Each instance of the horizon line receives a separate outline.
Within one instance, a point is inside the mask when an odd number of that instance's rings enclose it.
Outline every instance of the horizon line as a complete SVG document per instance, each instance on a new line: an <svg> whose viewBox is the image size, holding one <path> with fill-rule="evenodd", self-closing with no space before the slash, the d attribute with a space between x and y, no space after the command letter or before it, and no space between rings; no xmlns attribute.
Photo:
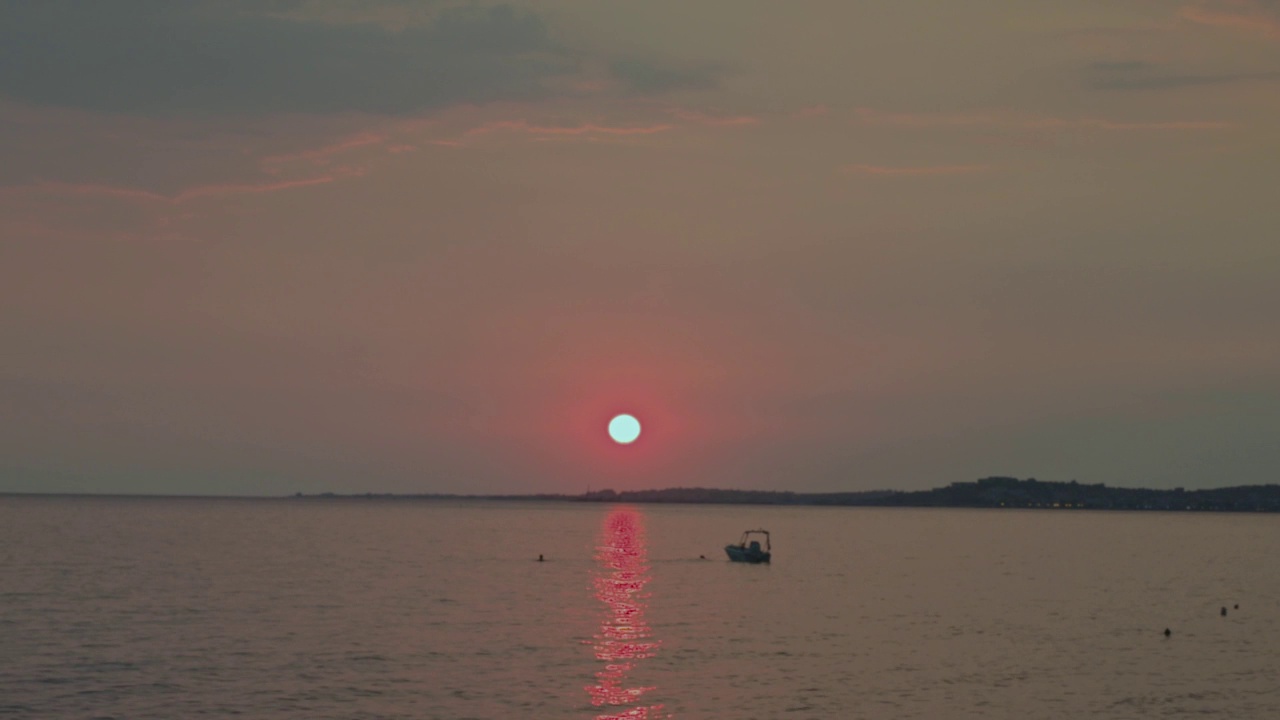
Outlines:
<svg viewBox="0 0 1280 720"><path fill-rule="evenodd" d="M1019 478L1004 476L988 476L977 480L955 481L944 485L915 489L878 488L863 490L792 490L731 488L700 486L673 486L623 490L605 488L577 493L545 491L541 492L475 493L429 491L298 491L282 494L235 494L62 491L0 491L0 497L115 498L159 499L224 499L228 500L287 499L328 496L338 498L380 497L385 498L402 497L470 499L497 499L584 498L608 492L616 495L691 490L720 492L788 494L798 496L847 495L881 493L904 493L931 492L958 484L971 483L988 479L1005 479L1023 482L1101 487L1108 489L1189 493L1231 489L1276 487L1279 483L1261 483L1190 488L1179 486L1168 488L1118 485L1080 482L1076 480L1042 480L1033 477Z"/></svg>

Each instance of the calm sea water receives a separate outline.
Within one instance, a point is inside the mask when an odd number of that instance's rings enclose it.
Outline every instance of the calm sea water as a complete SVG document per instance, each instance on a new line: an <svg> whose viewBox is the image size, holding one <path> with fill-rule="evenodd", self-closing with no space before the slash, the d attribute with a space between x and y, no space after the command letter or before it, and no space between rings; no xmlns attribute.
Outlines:
<svg viewBox="0 0 1280 720"><path fill-rule="evenodd" d="M474 502L55 498L0 498L0 716L39 718L178 718L240 715L252 718L1130 718L1205 715L1233 718L1280 718L1280 517L1250 515L615 505ZM770 567L730 564L721 547L759 525L773 531L775 561Z"/></svg>

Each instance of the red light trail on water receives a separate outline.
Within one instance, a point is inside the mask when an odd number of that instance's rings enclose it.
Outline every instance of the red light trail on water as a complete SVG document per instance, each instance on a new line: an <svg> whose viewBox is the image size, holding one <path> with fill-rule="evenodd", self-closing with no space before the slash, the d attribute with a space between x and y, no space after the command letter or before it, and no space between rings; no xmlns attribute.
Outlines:
<svg viewBox="0 0 1280 720"><path fill-rule="evenodd" d="M633 509L621 508L609 513L604 520L601 545L597 547L596 557L600 571L594 582L596 596L606 607L605 616L593 642L596 658L606 665L596 673L597 684L586 687L594 707L609 706L609 712L595 716L597 720L626 720L656 717L662 705L640 706L635 703L654 686L625 687L630 673L640 661L654 655L659 643L651 639L652 633L644 616L647 598L644 589L650 578L642 515Z"/></svg>

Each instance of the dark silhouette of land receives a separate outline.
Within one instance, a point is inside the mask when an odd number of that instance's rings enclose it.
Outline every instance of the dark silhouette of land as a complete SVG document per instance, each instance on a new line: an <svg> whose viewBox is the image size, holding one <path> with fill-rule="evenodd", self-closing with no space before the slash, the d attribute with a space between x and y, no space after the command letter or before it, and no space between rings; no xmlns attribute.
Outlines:
<svg viewBox="0 0 1280 720"><path fill-rule="evenodd" d="M379 494L344 495L329 493L295 496L304 498L399 498L654 503L890 507L1013 508L1076 510L1119 510L1245 512L1280 512L1280 485L1272 484L1193 490L1108 487L1103 484L1086 484L1005 477L989 477L970 482L955 482L945 487L918 491L879 490L855 492L811 493L703 488L678 488L616 492L612 490L591 491L580 495L554 494L517 495Z"/></svg>

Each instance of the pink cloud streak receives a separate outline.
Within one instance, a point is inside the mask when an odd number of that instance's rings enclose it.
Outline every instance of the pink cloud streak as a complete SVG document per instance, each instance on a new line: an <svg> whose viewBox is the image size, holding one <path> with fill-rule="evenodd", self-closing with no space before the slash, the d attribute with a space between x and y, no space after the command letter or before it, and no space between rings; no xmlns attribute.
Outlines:
<svg viewBox="0 0 1280 720"><path fill-rule="evenodd" d="M681 120L712 126L741 126L758 124L762 121L758 117L740 115L732 116L714 115L699 111L680 108L672 108L667 111L675 117Z"/></svg>
<svg viewBox="0 0 1280 720"><path fill-rule="evenodd" d="M292 153L267 156L261 160L261 165L265 168L277 167L284 164L297 161L309 161L316 165L322 165L327 164L332 156L363 147L380 144L386 141L386 136L376 133L364 132L342 141L323 147Z"/></svg>
<svg viewBox="0 0 1280 720"><path fill-rule="evenodd" d="M256 184L248 183L240 184L234 183L197 186L170 196L136 188L87 183L43 182L0 189L0 195L45 194L68 196L111 198L138 202L177 205L201 198L248 194L260 194L332 183L342 177L352 177L364 175L364 170L357 168L344 168L338 173L310 178Z"/></svg>
<svg viewBox="0 0 1280 720"><path fill-rule="evenodd" d="M1274 40L1280 40L1280 18L1269 12L1254 0L1219 0L1217 3L1201 2L1183 7L1178 13L1178 17L1197 24L1224 28L1259 34Z"/></svg>
<svg viewBox="0 0 1280 720"><path fill-rule="evenodd" d="M990 166L984 165L948 165L926 166L883 166L863 164L842 166L842 172L866 175L903 177L921 177L971 174L983 172L990 170Z"/></svg>
<svg viewBox="0 0 1280 720"><path fill-rule="evenodd" d="M1223 130L1235 127L1232 123L1216 121L1181 121L1125 122L1096 118L1059 118L1048 116L1023 116L994 113L950 114L891 113L865 108L859 108L854 111L859 121L869 124L903 127L923 128L934 127L990 127L994 126L1046 130L1080 128L1113 131L1192 131Z"/></svg>
<svg viewBox="0 0 1280 720"><path fill-rule="evenodd" d="M513 131L536 135L556 136L603 135L649 135L671 130L675 126L668 124L660 124L645 126L612 126L590 123L574 126L541 126L531 124L524 120L514 121L495 121L467 130L466 135L478 135L501 131Z"/></svg>

